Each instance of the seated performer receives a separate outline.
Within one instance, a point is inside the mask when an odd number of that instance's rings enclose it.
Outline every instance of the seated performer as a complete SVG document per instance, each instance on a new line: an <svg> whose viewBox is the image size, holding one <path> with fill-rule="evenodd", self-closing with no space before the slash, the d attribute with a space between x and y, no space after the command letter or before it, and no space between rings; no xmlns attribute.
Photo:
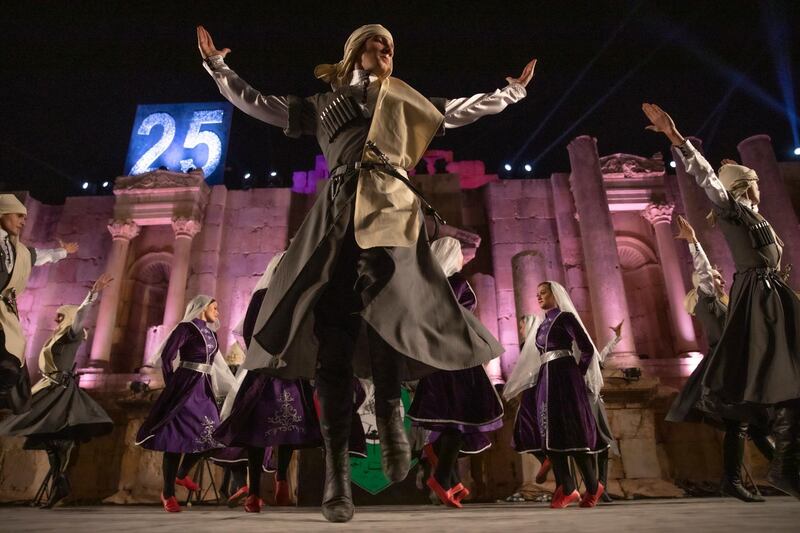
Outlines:
<svg viewBox="0 0 800 533"><path fill-rule="evenodd" d="M459 453L478 453L488 448L492 443L484 434L502 428L503 405L482 364L468 369L455 371L438 371L419 380L408 415L414 425L430 431L425 448L426 458L431 464L433 471L426 484L435 493L443 504L453 507L462 507L461 502L470 492L460 481L456 466ZM460 273L463 266L463 256L459 241L451 237L444 237L431 243L431 251L447 277L460 305L471 311L477 306L476 296L466 279Z"/></svg>
<svg viewBox="0 0 800 533"><path fill-rule="evenodd" d="M580 507L594 507L604 493L604 486L598 480L590 454L597 453L608 447L599 431L586 391L587 383L593 395L599 395L602 384L598 354L564 287L554 281L546 281L538 285L537 300L545 315L536 317L527 332L526 341L518 362L504 388L503 395L508 400L522 392L514 430L514 447L520 453L545 453L552 463L557 485L551 504L551 508L563 508L580 500ZM574 458L588 490L582 496L578 493L569 469L568 457Z"/></svg>
<svg viewBox="0 0 800 533"><path fill-rule="evenodd" d="M722 402L715 402L703 393L702 380L710 360L707 355L692 373L667 414L666 420L672 422L704 422L725 431L723 442L723 478L719 487L722 494L735 497L746 502L764 502L762 497L747 490L742 483L741 474L744 453L745 435L749 433L754 443L769 461L773 456L773 448L766 435L767 413L763 413L761 423L746 423L736 420L736 413L730 414ZM685 306L688 313L697 317L705 332L709 346L709 354L713 353L723 330L728 308L729 299L725 291L725 283L720 272L712 267L689 222L680 215L678 219L679 233L676 238L686 240L693 258L694 271L692 275L693 289L686 295Z"/></svg>
<svg viewBox="0 0 800 533"><path fill-rule="evenodd" d="M30 408L31 394L30 379L25 367L25 339L17 309L17 299L25 290L32 267L58 261L78 250L78 245L74 243L63 244L59 239L60 249L36 249L26 246L20 242L20 237L26 223L27 209L13 194L0 194L0 409L8 408L15 414L23 413Z"/></svg>
<svg viewBox="0 0 800 533"><path fill-rule="evenodd" d="M710 356L702 382L705 392L712 400L726 404L726 417L745 422L757 420L765 407L774 407L774 421L772 427L775 449L767 478L772 487L800 499L800 476L798 472L800 445L800 334L800 297L786 284L779 272L784 244L770 224L759 212L760 193L756 172L742 165L726 164L720 167L719 177L703 156L679 132L670 116L656 105L646 103L641 107L652 124L646 129L664 133L678 152L688 173L692 175L713 204L712 213L729 246L736 267L725 324L714 351Z"/></svg>
<svg viewBox="0 0 800 533"><path fill-rule="evenodd" d="M162 365L165 387L138 432L135 444L147 449L163 451L163 487L161 499L166 512L180 512L181 508L175 496L175 483L197 492L200 488L189 476L189 471L201 458L203 453L223 446L212 437L220 421L215 397L224 395L233 384L233 377L218 349L216 333L219 315L217 302L209 296L199 295L189 302L182 320L171 332L159 350L156 360Z"/></svg>
<svg viewBox="0 0 800 533"><path fill-rule="evenodd" d="M51 508L70 494L70 485L66 472L71 452L76 444L112 432L113 422L101 406L79 387L74 373L75 357L78 349L86 338L85 326L91 309L99 294L111 281L111 277L104 274L94 284L81 305L62 305L56 312L56 329L42 348L39 357L39 368L42 377L33 387L30 411L5 419L0 425L0 435L25 436L24 449L43 449L47 452L52 478L50 495L44 507Z"/></svg>
<svg viewBox="0 0 800 533"><path fill-rule="evenodd" d="M345 42L343 59L337 63L318 65L314 74L332 89L307 98L262 95L246 83L223 62L229 49L217 50L207 30L198 26L198 46L221 93L237 107L255 118L281 128L289 137L315 136L329 167L330 177L287 251L261 307L245 366L286 379L315 378L320 404L322 434L326 451L326 478L321 511L328 521L350 521L354 512L349 475L348 441L352 414L351 391L354 371L361 378L372 378L376 392L376 423L381 444L383 471L392 482L404 480L410 467L410 447L403 425L399 383L418 379L436 369L455 370L481 365L502 353L502 347L473 315L459 306L441 269L435 263L428 244L421 206L434 213L408 180L407 169L413 169L436 134L444 129L467 125L486 115L497 113L526 96L525 87L532 78L535 60L528 64L519 78L507 78L509 86L495 92L451 100L425 98L404 82L391 76L395 41L383 26L373 24L360 27ZM363 330L369 350L356 350Z"/></svg>

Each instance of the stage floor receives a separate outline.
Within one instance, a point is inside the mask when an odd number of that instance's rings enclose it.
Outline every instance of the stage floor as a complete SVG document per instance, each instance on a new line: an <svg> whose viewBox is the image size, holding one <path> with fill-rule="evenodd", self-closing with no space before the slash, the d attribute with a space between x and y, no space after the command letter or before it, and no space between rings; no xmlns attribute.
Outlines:
<svg viewBox="0 0 800 533"><path fill-rule="evenodd" d="M430 506L383 506L358 508L354 520L346 524L328 524L316 508L267 508L260 514L247 514L240 508L196 506L181 513L168 515L157 506L107 506L63 507L48 511L19 506L0 506L0 530L7 532L29 531L48 532L80 531L84 532L143 533L165 532L196 533L208 531L237 533L274 531L307 533L317 531L414 531L418 533L486 531L520 532L596 533L603 532L694 532L766 531L770 533L799 530L800 501L786 497L772 497L764 504L745 504L732 499L712 498L627 501L604 505L594 509L551 510L544 504L523 503L519 504L504 503L467 505L461 510Z"/></svg>

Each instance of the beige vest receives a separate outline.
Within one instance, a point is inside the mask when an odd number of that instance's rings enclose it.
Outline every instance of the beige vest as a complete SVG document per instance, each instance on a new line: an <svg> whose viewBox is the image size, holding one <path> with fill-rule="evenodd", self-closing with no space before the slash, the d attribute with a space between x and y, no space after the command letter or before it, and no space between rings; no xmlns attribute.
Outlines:
<svg viewBox="0 0 800 533"><path fill-rule="evenodd" d="M417 164L444 121L444 117L429 100L401 80L394 78L389 78L382 81L371 125L367 139L374 142L396 168L407 169L412 168ZM361 170L359 177L355 206L354 225L356 242L361 248L401 246L408 247L416 243L422 219L419 202L414 193L398 179L378 170ZM381 162L376 154L365 147L361 162Z"/></svg>
<svg viewBox="0 0 800 533"><path fill-rule="evenodd" d="M4 303L0 302L0 327L3 331L5 336L5 347L6 351L20 360L21 367L25 365L25 350L26 340L18 317ZM31 255L27 247L16 239L12 239L12 243L16 248L16 257L13 270L7 286L2 291L2 295L7 296L13 288L18 298L25 289L32 268Z"/></svg>

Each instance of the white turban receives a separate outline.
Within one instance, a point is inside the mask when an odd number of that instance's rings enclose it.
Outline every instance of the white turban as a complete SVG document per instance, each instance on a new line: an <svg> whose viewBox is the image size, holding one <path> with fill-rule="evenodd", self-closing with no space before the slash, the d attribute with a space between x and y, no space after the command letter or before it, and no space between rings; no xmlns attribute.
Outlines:
<svg viewBox="0 0 800 533"><path fill-rule="evenodd" d="M755 171L745 166L736 164L726 164L721 167L719 173L719 178L724 187L736 197L741 196L750 186L750 182L757 182L759 179Z"/></svg>
<svg viewBox="0 0 800 533"><path fill-rule="evenodd" d="M369 24L360 27L351 34L344 45L343 59L337 63L333 64L321 64L316 66L314 70L314 76L330 84L335 88L348 84L348 77L353 70L358 59L357 55L365 43L371 38L375 36L384 36L393 44L393 38L390 32L386 28L379 24ZM387 76L391 74L390 71Z"/></svg>
<svg viewBox="0 0 800 533"><path fill-rule="evenodd" d="M11 214L20 214L27 215L27 209L14 194L0 194L0 215Z"/></svg>

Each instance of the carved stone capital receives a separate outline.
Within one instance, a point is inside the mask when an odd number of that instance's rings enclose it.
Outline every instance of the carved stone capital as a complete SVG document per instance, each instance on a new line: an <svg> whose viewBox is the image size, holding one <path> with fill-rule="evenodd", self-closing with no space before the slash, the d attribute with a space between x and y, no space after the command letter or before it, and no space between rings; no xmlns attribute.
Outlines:
<svg viewBox="0 0 800 533"><path fill-rule="evenodd" d="M192 238L201 231L203 225L199 221L191 218L181 217L172 218L172 227L176 237L185 237Z"/></svg>
<svg viewBox="0 0 800 533"><path fill-rule="evenodd" d="M114 240L122 240L129 241L136 237L140 232L140 226L131 220L112 220L109 223L107 227Z"/></svg>
<svg viewBox="0 0 800 533"><path fill-rule="evenodd" d="M664 223L669 224L671 223L673 213L675 205L671 203L657 204L651 203L646 208L641 211L641 215L653 225Z"/></svg>

